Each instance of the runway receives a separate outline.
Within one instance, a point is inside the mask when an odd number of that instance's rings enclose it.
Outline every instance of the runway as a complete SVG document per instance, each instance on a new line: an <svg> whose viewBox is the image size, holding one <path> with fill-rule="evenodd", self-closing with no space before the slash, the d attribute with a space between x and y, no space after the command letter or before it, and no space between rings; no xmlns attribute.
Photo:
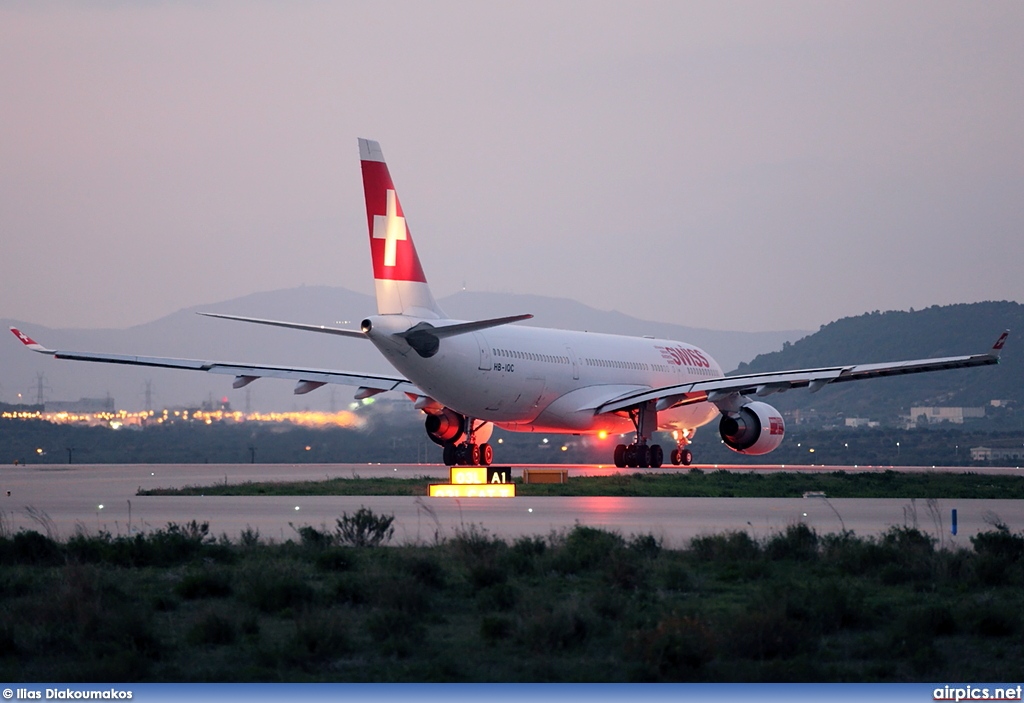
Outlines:
<svg viewBox="0 0 1024 703"><path fill-rule="evenodd" d="M352 476L447 477L447 468L437 465L397 465L161 464L153 465L37 465L0 468L0 514L4 530L33 529L66 539L80 529L90 534L103 529L117 536L162 528L170 522L209 521L211 534L235 538L246 528L258 529L262 538L282 541L298 537L294 528L304 525L333 527L336 518L365 506L376 512L395 515L395 543L431 543L473 526L509 540L521 536L543 536L581 524L615 530L626 536L649 533L663 540L667 547L681 547L694 536L740 529L764 538L802 520L821 534L849 529L860 535L876 535L894 526L915 525L945 543L970 547L969 537L990 527L996 516L1016 531L1024 529L1024 500L941 500L933 511L920 499L829 499L552 497L501 499L444 499L420 497L193 497L137 496L138 489L280 480L316 480ZM882 470L876 467L740 467L733 470L799 471ZM570 467L570 476L617 472L614 467ZM958 535L950 535L951 509L958 510ZM992 468L983 472L1020 475L1019 468ZM897 467L901 470L921 471L921 467Z"/></svg>

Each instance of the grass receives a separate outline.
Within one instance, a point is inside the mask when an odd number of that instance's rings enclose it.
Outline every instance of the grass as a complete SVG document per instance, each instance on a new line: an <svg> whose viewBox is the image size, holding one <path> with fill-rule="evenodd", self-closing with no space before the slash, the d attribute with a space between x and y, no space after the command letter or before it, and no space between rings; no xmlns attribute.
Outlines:
<svg viewBox="0 0 1024 703"><path fill-rule="evenodd" d="M580 525L565 532L506 541L472 525L432 544L391 547L353 546L339 530L273 544L252 533L234 543L208 535L203 525L173 526L145 535L80 534L63 543L33 532L0 535L0 676L9 680L112 681L873 681L1018 680L1024 677L1024 536L1000 524L972 539L971 549L939 549L930 534L900 526L874 539L848 533L821 535L799 523L760 541L742 532L701 536L682 549L667 549L651 535L625 535ZM359 522L385 532L391 521L366 510Z"/></svg>
<svg viewBox="0 0 1024 703"><path fill-rule="evenodd" d="M821 491L831 498L1024 499L1024 477L970 473L900 472L847 473L841 471L828 473L711 471L692 470L686 471L662 471L594 477L572 477L567 484L523 484L517 480L517 493L522 496L723 497L800 497L806 491ZM141 490L138 495L230 495L234 496L389 495L424 496L429 484L439 480L421 477L410 479L386 478L341 478L309 482L251 482L167 489Z"/></svg>

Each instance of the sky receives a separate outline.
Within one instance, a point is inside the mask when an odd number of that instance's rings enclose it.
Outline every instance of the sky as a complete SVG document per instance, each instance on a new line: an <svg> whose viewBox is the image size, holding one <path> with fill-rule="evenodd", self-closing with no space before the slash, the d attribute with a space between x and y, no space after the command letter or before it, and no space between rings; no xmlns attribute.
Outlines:
<svg viewBox="0 0 1024 703"><path fill-rule="evenodd" d="M53 327L130 327L189 306L300 285L338 285L369 294L373 290L356 138L380 140L428 279L437 298L461 289L561 296L643 318L712 329L753 331L808 329L863 312L989 300L1024 300L1024 3L1010 2L563 2L540 0L509 2L110 2L0 2L0 316Z"/></svg>

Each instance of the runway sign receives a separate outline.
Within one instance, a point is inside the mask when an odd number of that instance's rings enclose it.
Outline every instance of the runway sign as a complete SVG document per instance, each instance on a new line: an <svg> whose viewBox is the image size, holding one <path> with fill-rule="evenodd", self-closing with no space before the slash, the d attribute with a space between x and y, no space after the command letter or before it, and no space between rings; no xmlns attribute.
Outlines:
<svg viewBox="0 0 1024 703"><path fill-rule="evenodd" d="M472 467L456 466L450 468L450 484L459 485L503 484L512 482L511 466Z"/></svg>
<svg viewBox="0 0 1024 703"><path fill-rule="evenodd" d="M429 497L475 497L498 498L512 498L516 496L515 483L495 483L491 484L429 484Z"/></svg>

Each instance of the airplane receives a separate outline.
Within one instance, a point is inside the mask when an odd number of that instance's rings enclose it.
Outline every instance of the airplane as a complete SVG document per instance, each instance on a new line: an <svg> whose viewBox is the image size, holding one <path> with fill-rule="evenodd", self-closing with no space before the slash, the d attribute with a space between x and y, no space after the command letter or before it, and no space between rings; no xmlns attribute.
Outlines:
<svg viewBox="0 0 1024 703"><path fill-rule="evenodd" d="M233 388L239 389L262 377L298 380L294 393L302 395L330 383L355 387L357 400L388 392L403 392L425 416L425 429L429 438L441 447L445 465L490 465L495 457L489 440L495 426L509 431L602 435L632 434L632 442L615 446L612 459L616 467L662 467L666 458L662 446L651 441L656 430L671 430L676 444L667 458L675 466L688 466L694 457L689 447L696 429L718 419L718 432L728 448L745 455L764 455L776 449L786 436L782 413L760 399L798 387L814 393L827 385L882 377L997 364L1009 331L1004 331L989 352L973 355L726 376L711 355L692 345L677 341L514 325L533 316L526 314L471 321L450 319L437 304L428 285L406 218L378 141L358 139L378 314L363 319L359 330L214 313L198 313L211 317L370 341L401 375L386 375L300 367L55 350L43 346L16 328L10 329L31 350L61 359L194 370L234 376Z"/></svg>

